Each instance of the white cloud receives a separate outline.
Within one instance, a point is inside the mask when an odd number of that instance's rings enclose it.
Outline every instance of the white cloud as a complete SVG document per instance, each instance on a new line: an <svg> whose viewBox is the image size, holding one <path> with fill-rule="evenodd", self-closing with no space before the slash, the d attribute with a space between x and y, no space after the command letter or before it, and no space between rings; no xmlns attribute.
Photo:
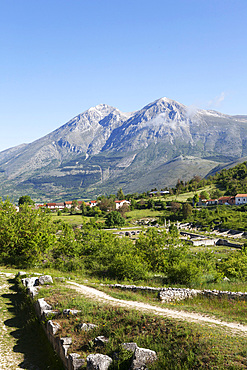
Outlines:
<svg viewBox="0 0 247 370"><path fill-rule="evenodd" d="M224 100L226 96L226 93L224 92L220 92L222 93L218 96L217 96L208 102L208 106L209 108L214 107L219 107Z"/></svg>

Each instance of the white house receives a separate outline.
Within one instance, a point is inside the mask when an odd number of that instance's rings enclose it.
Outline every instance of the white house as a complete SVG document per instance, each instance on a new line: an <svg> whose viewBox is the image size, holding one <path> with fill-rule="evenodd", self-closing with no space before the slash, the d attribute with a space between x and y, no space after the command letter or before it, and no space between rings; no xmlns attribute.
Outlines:
<svg viewBox="0 0 247 370"><path fill-rule="evenodd" d="M116 206L116 210L120 208L125 204L129 205L132 203L126 200L118 200L116 201L115 202Z"/></svg>
<svg viewBox="0 0 247 370"><path fill-rule="evenodd" d="M237 194L235 197L235 204L238 205L246 204L247 202L247 194Z"/></svg>

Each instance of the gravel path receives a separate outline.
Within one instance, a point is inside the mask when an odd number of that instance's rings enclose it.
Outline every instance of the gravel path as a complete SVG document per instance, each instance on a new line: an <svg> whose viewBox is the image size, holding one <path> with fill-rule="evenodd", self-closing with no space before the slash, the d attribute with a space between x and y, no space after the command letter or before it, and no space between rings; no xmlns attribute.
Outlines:
<svg viewBox="0 0 247 370"><path fill-rule="evenodd" d="M6 320L10 320L13 318L13 314L7 309L10 305L10 299L8 299L8 295L14 293L10 291L10 286L7 281L8 277L9 278L15 277L11 274L5 273L6 274L0 273L0 369L4 370L7 369L24 369L18 366L24 361L24 354L20 353L14 351L14 348L17 344L17 339L10 334L13 330L13 328L5 325Z"/></svg>
<svg viewBox="0 0 247 370"><path fill-rule="evenodd" d="M141 302L122 300L114 298L99 290L76 283L74 282L68 281L66 282L70 284L69 287L74 289L78 292L90 298L103 302L109 302L116 306L145 311L150 313L186 321L214 325L218 325L224 327L228 329L232 332L242 333L242 335L247 335L247 326L236 323L225 322L209 316L196 313L191 313L183 311L178 311L166 308L162 308L160 307L147 304Z"/></svg>

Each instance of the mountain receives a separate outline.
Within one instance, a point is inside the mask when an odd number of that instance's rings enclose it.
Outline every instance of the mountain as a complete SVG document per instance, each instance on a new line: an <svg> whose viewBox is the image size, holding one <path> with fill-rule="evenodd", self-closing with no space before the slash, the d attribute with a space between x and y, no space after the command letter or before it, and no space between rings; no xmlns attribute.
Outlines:
<svg viewBox="0 0 247 370"><path fill-rule="evenodd" d="M123 113L117 109L104 104L98 105L75 117L67 123L44 137L29 144L25 144L0 152L0 193L3 198L8 196L17 200L20 195L29 194L36 200L55 200L73 198L91 197L104 193L115 193L120 186L126 192L145 191L153 187L162 187L174 185L178 179L187 180L196 175L205 176L213 173L216 169L231 165L247 156L247 116L230 116L214 111L194 109L167 98L161 98L147 105L139 111L128 113Z"/></svg>

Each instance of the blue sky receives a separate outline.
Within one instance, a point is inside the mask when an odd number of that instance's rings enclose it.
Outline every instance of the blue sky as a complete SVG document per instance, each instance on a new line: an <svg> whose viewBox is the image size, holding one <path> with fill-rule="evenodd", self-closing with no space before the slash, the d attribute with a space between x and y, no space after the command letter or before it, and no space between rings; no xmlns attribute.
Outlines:
<svg viewBox="0 0 247 370"><path fill-rule="evenodd" d="M214 109L229 114L247 114L247 0L239 0L98 0L0 0L0 122L1 126L0 151L19 144L37 139L57 128L73 117L91 107L101 103L105 103L116 107L123 111L131 111L139 109L150 102L165 96L187 105L192 105L206 109Z"/></svg>

